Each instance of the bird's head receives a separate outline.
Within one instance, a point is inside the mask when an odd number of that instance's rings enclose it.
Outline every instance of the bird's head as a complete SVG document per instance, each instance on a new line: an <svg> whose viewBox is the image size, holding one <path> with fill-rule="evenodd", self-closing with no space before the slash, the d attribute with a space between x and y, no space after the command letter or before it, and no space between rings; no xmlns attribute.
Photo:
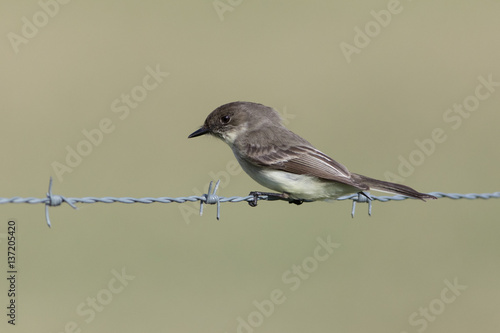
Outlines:
<svg viewBox="0 0 500 333"><path fill-rule="evenodd" d="M188 139L206 134L212 135L221 139L230 145L241 135L258 128L267 124L281 124L281 119L278 113L273 109L258 103L246 102L233 102L221 106L210 113L207 117L202 127L188 136Z"/></svg>

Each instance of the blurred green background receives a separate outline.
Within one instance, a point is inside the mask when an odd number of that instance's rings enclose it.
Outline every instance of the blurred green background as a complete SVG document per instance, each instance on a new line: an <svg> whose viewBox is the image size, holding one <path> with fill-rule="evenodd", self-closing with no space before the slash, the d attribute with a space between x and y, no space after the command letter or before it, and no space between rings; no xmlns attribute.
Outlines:
<svg viewBox="0 0 500 333"><path fill-rule="evenodd" d="M73 197L95 196L174 197L206 193L208 181L222 178L219 196L241 196L263 188L233 166L235 160L228 146L211 138L186 139L214 108L238 100L259 102L273 107L284 115L288 127L355 172L383 180L389 171L397 175L401 160L413 158L414 169L403 176L404 183L419 190L466 193L499 192L500 85L481 86L480 77L500 83L499 1L237 1L74 1L67 3L46 1L0 2L1 40L1 197L45 197L50 176L54 177L53 193ZM18 315L15 328L7 323L7 279L0 278L1 330L7 332L376 332L498 332L500 328L500 259L499 200L439 200L425 203L413 200L374 204L372 217L366 215L366 206L359 204L354 220L350 216L351 202L309 203L297 206L281 202L262 202L254 209L243 203L222 203L220 221L215 220L216 206L206 206L202 217L197 214L198 204L78 204L77 212L66 205L49 209L53 227L46 227L43 205L12 204L0 205L0 264L6 276L7 220L17 220ZM425 155L414 141L428 143L435 128L441 128L446 138ZM337 244L331 253L320 247L319 239ZM466 103L474 111L454 112L452 107ZM68 166L68 149L83 152L80 160L73 156ZM146 77L152 71L161 71L156 80ZM84 133L94 137L92 145Z"/></svg>

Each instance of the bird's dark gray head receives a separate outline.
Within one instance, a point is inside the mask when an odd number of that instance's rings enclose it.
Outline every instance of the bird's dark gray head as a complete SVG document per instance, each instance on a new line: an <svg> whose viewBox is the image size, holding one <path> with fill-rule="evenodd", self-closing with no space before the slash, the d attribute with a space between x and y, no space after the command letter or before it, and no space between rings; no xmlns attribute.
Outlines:
<svg viewBox="0 0 500 333"><path fill-rule="evenodd" d="M265 106L261 104L249 102L232 102L219 107L209 114L202 127L187 137L190 138L206 134L210 134L220 138L229 144L233 143L239 134L266 126L281 126L281 118L277 111L270 107Z"/></svg>

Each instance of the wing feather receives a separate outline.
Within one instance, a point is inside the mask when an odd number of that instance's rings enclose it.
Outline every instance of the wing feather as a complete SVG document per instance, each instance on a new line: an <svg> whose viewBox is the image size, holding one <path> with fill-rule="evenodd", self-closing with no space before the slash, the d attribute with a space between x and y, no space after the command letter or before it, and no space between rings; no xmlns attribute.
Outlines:
<svg viewBox="0 0 500 333"><path fill-rule="evenodd" d="M249 143L246 148L246 154L248 159L254 164L288 172L296 174L305 174L326 180L335 181L356 187L362 190L368 189L368 186L355 181L346 167L310 145L301 145L284 147L272 146L262 146Z"/></svg>

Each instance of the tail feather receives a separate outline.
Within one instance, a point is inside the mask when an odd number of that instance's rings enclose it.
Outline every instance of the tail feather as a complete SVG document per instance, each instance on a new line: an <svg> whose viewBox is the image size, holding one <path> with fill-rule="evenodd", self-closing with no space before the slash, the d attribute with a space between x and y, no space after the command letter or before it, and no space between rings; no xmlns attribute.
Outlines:
<svg viewBox="0 0 500 333"><path fill-rule="evenodd" d="M425 201L425 199L438 199L431 195L419 192L407 186L399 184L383 181L357 174L352 174L352 177L358 182L367 185L370 189L397 194L403 195Z"/></svg>

